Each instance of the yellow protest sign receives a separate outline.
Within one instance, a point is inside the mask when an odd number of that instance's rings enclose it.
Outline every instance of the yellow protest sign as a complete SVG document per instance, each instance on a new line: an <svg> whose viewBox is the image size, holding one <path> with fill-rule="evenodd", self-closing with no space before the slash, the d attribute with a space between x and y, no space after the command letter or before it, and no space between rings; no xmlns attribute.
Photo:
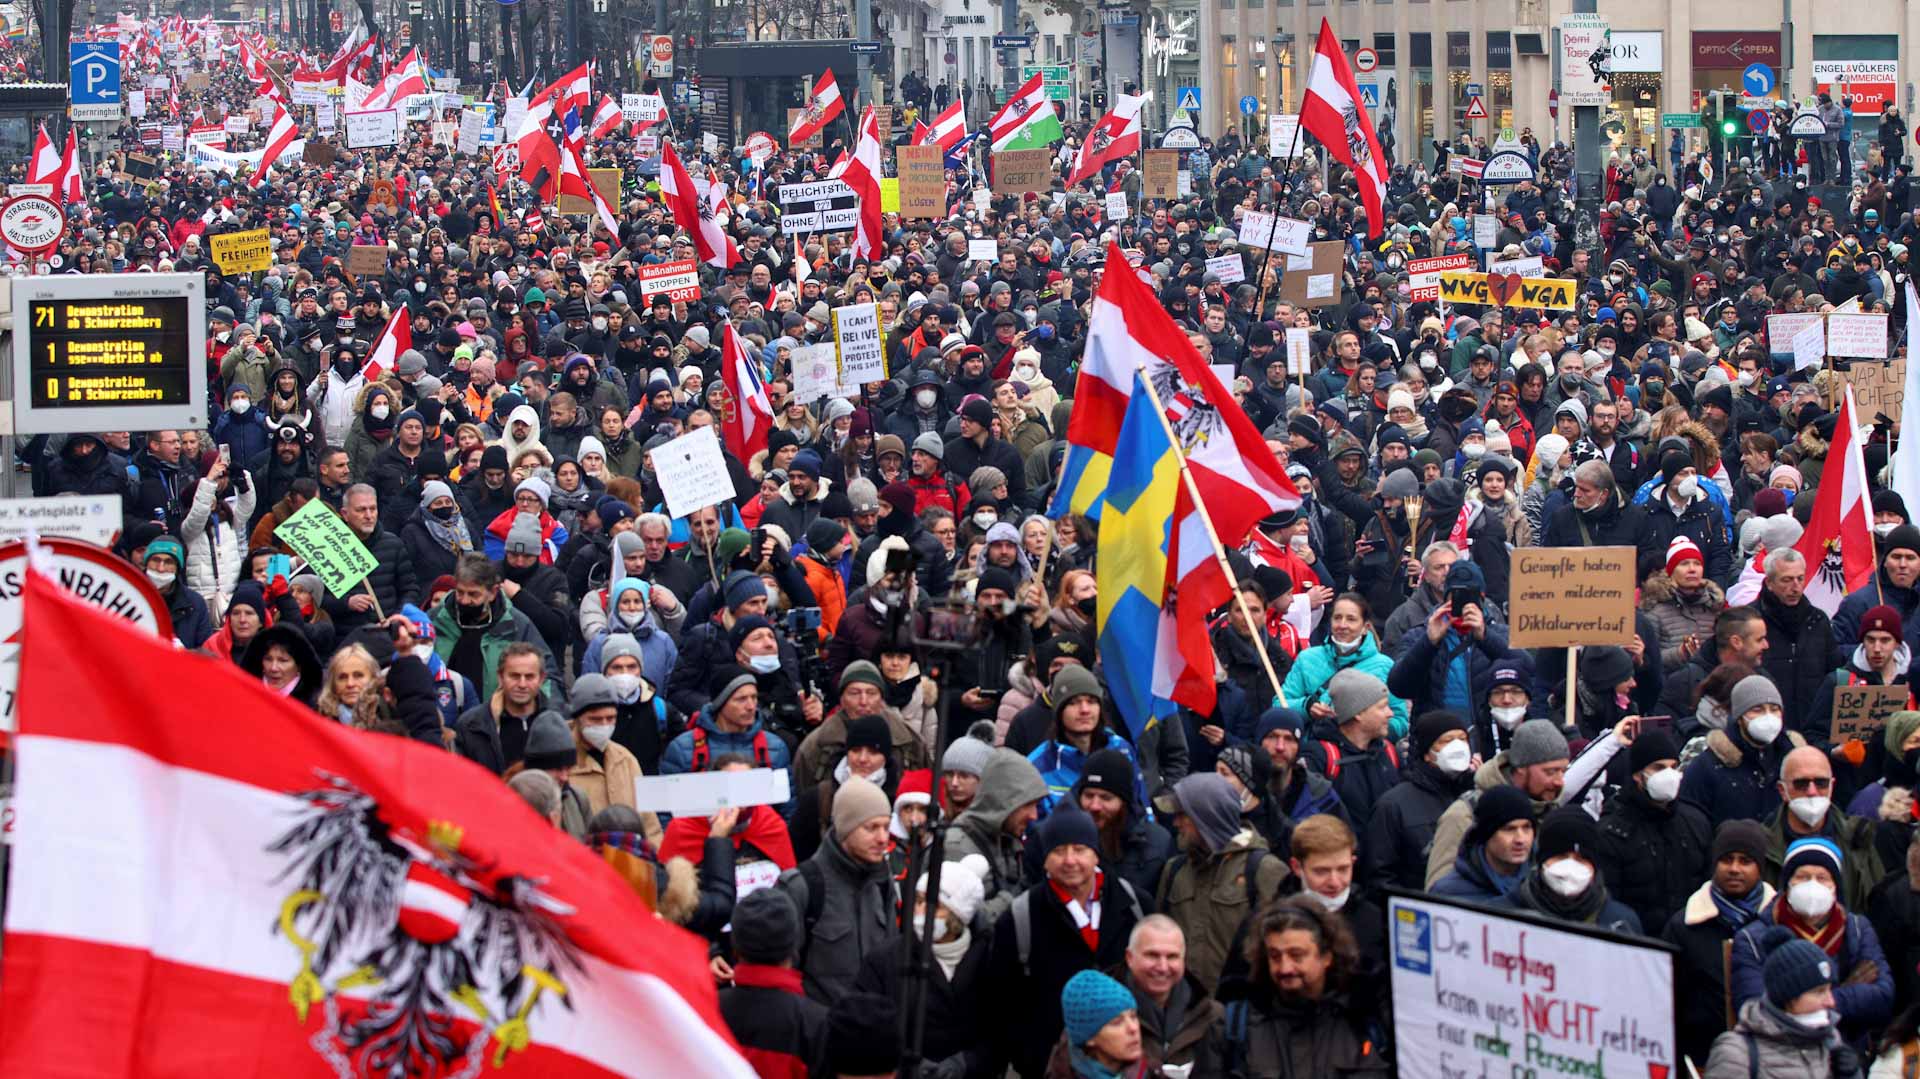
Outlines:
<svg viewBox="0 0 1920 1079"><path fill-rule="evenodd" d="M1548 277L1523 277L1516 273L1491 274L1467 271L1442 271L1439 276L1439 298L1447 303L1525 308L1571 309L1575 305L1576 289L1573 280Z"/></svg>
<svg viewBox="0 0 1920 1079"><path fill-rule="evenodd" d="M316 498L309 501L274 530L273 534L300 555L320 578L330 594L343 596L368 576L378 563L355 533L323 500Z"/></svg>
<svg viewBox="0 0 1920 1079"><path fill-rule="evenodd" d="M883 177L880 181L881 208L883 213L900 213L900 180L896 177Z"/></svg>
<svg viewBox="0 0 1920 1079"><path fill-rule="evenodd" d="M271 264L272 253L267 228L257 229L211 236L211 250L214 261L223 274L267 271Z"/></svg>

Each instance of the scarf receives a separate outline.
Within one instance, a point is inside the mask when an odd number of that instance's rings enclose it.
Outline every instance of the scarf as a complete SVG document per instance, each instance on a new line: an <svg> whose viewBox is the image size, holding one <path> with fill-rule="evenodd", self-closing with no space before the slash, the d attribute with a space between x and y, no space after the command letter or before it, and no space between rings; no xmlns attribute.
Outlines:
<svg viewBox="0 0 1920 1079"><path fill-rule="evenodd" d="M1810 941L1821 948L1826 954L1837 958L1844 943L1847 918L1846 911L1837 901L1830 912L1825 925L1816 929L1786 902L1786 894L1780 893L1774 906L1774 915L1776 923L1793 931L1799 938Z"/></svg>
<svg viewBox="0 0 1920 1079"><path fill-rule="evenodd" d="M1097 953L1101 909L1100 896L1104 883L1104 874L1096 869L1096 878L1088 900L1084 905L1068 893L1057 883L1049 879L1048 886L1073 919L1083 941L1091 952Z"/></svg>
<svg viewBox="0 0 1920 1079"><path fill-rule="evenodd" d="M1743 899L1736 899L1726 896L1715 886L1708 889L1709 897L1715 905L1720 919L1731 933L1736 933L1760 915L1760 901L1764 889L1756 887Z"/></svg>
<svg viewBox="0 0 1920 1079"><path fill-rule="evenodd" d="M470 534L458 512L451 521L442 522L430 512L424 512L420 515L430 535L438 545L457 555L474 552L474 548Z"/></svg>
<svg viewBox="0 0 1920 1079"><path fill-rule="evenodd" d="M932 953L946 978L951 981L959 962L963 959L970 948L972 941L970 929L963 924L960 934L954 940L945 942L935 941L932 946Z"/></svg>
<svg viewBox="0 0 1920 1079"><path fill-rule="evenodd" d="M1399 425L1403 432L1410 439L1416 440L1425 436L1428 432L1426 419L1416 411L1413 421Z"/></svg>
<svg viewBox="0 0 1920 1079"><path fill-rule="evenodd" d="M1597 874L1587 889L1579 896L1564 898L1547 886L1541 873L1537 870L1528 874L1518 887L1510 894L1522 907L1553 917L1569 921L1590 924L1594 923L1606 901L1607 893L1604 884Z"/></svg>

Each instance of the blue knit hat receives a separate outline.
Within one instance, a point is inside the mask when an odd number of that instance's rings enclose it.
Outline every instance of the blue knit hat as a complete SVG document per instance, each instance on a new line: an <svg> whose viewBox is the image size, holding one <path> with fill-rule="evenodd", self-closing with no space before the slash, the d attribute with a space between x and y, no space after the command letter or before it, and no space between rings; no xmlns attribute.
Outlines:
<svg viewBox="0 0 1920 1079"><path fill-rule="evenodd" d="M1839 846L1833 841L1823 836L1808 836L1796 840L1788 845L1784 853L1779 886L1783 892L1799 868L1809 865L1815 865L1825 869L1836 883L1841 882L1844 856Z"/></svg>
<svg viewBox="0 0 1920 1079"><path fill-rule="evenodd" d="M730 609L736 609L753 599L766 597L767 593L765 585L758 575L747 571L735 571L726 582L724 593L725 604Z"/></svg>
<svg viewBox="0 0 1920 1079"><path fill-rule="evenodd" d="M1276 706L1268 709L1261 717L1257 729L1255 744L1263 741L1266 735L1277 730L1291 731L1297 738L1305 727L1304 718L1300 712L1294 709Z"/></svg>
<svg viewBox="0 0 1920 1079"><path fill-rule="evenodd" d="M1043 859L1057 847L1069 844L1076 844L1098 851L1100 847L1098 828L1088 814L1072 805L1062 803L1040 825L1038 830L1039 852Z"/></svg>
<svg viewBox="0 0 1920 1079"><path fill-rule="evenodd" d="M1824 950L1810 941L1798 938L1790 929L1776 926L1766 934L1765 942L1773 944L1763 965L1763 982L1767 1000L1776 1007L1784 1007L1802 994L1833 982L1834 964Z"/></svg>
<svg viewBox="0 0 1920 1079"><path fill-rule="evenodd" d="M1093 1040L1107 1023L1137 1006L1133 994L1113 978L1096 970L1083 970L1073 975L1063 988L1061 998L1065 1028L1069 1044L1076 1047L1084 1046Z"/></svg>

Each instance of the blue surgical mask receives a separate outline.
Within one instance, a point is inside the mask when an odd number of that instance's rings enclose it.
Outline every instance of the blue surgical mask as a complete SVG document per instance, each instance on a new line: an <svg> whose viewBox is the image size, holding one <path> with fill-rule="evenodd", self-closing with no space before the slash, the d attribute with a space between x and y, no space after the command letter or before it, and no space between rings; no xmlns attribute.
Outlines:
<svg viewBox="0 0 1920 1079"><path fill-rule="evenodd" d="M1030 333L1031 337L1043 341L1050 340L1054 337L1055 329L1051 324L1040 324L1033 327Z"/></svg>

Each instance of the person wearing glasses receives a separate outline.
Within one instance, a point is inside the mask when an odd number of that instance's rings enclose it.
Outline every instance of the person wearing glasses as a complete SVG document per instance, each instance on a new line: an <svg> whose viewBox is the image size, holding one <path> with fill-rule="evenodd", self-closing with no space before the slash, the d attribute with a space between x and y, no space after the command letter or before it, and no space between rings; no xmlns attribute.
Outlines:
<svg viewBox="0 0 1920 1079"><path fill-rule="evenodd" d="M1843 868L1836 881L1840 901L1847 909L1864 910L1869 894L1886 873L1875 845L1875 821L1845 812L1831 803L1835 777L1827 754L1814 746L1803 746L1788 753L1782 763L1778 788L1782 804L1768 823L1769 841L1765 868L1768 878L1777 876L1785 862L1787 849L1802 838L1821 837L1836 845L1844 855Z"/></svg>

